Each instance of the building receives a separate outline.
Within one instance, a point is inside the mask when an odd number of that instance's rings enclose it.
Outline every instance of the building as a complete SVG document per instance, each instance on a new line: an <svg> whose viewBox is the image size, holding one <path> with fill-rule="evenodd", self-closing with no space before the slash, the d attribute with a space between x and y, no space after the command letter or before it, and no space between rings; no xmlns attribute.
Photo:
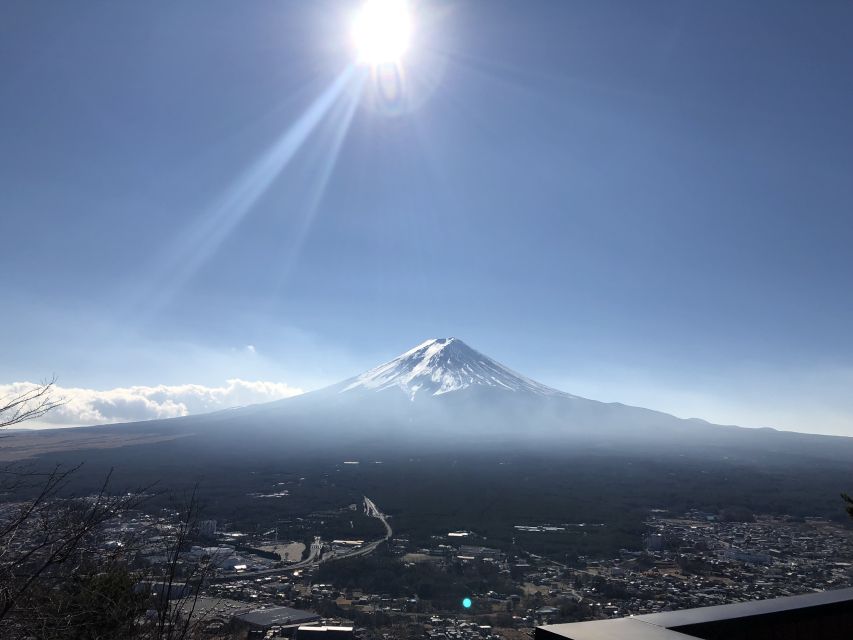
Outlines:
<svg viewBox="0 0 853 640"><path fill-rule="evenodd" d="M776 638L788 640L848 640L853 629L853 588L844 589L766 600L762 600L605 620L545 626L536 628L534 640L671 640L688 640L699 638L706 640L753 640L759 638Z"/></svg>
<svg viewBox="0 0 853 640"><path fill-rule="evenodd" d="M732 548L723 552L723 557L740 562L751 564L756 564L769 565L772 561L772 557L766 553L745 551L740 549Z"/></svg>
<svg viewBox="0 0 853 640"><path fill-rule="evenodd" d="M351 626L303 626L298 627L295 637L296 640L352 640L354 637L354 628Z"/></svg>
<svg viewBox="0 0 853 640"><path fill-rule="evenodd" d="M319 621L321 617L313 612L300 610L287 607L270 607L272 608L258 609L241 613L234 616L233 620L237 626L241 626L251 631L266 631L274 627L278 627L287 635L292 635L299 626Z"/></svg>
<svg viewBox="0 0 853 640"><path fill-rule="evenodd" d="M505 556L500 550L481 546L463 545L458 548L457 559L480 560L487 560L500 561L504 560Z"/></svg>

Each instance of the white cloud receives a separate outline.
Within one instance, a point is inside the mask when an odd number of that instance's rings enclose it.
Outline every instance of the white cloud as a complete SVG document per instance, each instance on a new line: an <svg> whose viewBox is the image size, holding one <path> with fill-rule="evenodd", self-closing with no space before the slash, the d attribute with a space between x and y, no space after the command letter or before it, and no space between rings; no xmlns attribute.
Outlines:
<svg viewBox="0 0 853 640"><path fill-rule="evenodd" d="M239 406L276 400L300 394L302 390L283 383L229 379L224 386L212 387L196 384L122 387L107 390L55 387L55 396L64 399L65 403L36 422L23 425L33 427L56 427L90 425L176 417L213 411ZM38 385L30 382L18 382L0 386L0 400L15 397Z"/></svg>

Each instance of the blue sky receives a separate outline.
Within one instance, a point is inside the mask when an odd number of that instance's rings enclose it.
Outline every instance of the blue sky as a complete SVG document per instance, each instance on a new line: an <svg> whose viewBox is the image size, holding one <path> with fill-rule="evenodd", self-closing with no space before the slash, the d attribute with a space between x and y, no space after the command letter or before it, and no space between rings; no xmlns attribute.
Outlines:
<svg viewBox="0 0 853 640"><path fill-rule="evenodd" d="M626 402L715 421L853 435L853 82L853 6L848 2L500 2L417 2L414 42L405 62L404 100L388 105L354 62L348 27L356 2L48 2L11 0L0 6L0 226L4 282L0 384L57 376L63 386L83 389L192 384L219 387L228 379L270 381L308 390L359 372L430 337L452 335L532 377L579 395Z"/></svg>

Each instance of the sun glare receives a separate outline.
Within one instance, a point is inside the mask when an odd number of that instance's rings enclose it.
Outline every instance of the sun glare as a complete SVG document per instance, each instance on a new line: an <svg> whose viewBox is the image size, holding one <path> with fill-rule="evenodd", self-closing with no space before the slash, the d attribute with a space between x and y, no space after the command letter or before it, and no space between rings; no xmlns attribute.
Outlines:
<svg viewBox="0 0 853 640"><path fill-rule="evenodd" d="M409 47L412 31L412 20L406 0L367 0L355 16L352 25L352 35L358 58L361 63L374 65L399 63Z"/></svg>

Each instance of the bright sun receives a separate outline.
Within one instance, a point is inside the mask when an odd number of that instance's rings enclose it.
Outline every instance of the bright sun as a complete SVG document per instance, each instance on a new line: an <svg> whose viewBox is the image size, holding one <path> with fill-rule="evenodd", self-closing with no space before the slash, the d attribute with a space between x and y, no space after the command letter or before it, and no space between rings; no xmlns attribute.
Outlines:
<svg viewBox="0 0 853 640"><path fill-rule="evenodd" d="M412 23L407 0L367 0L354 18L352 25L352 35L359 61L365 64L375 65L399 63L409 47L412 30Z"/></svg>

